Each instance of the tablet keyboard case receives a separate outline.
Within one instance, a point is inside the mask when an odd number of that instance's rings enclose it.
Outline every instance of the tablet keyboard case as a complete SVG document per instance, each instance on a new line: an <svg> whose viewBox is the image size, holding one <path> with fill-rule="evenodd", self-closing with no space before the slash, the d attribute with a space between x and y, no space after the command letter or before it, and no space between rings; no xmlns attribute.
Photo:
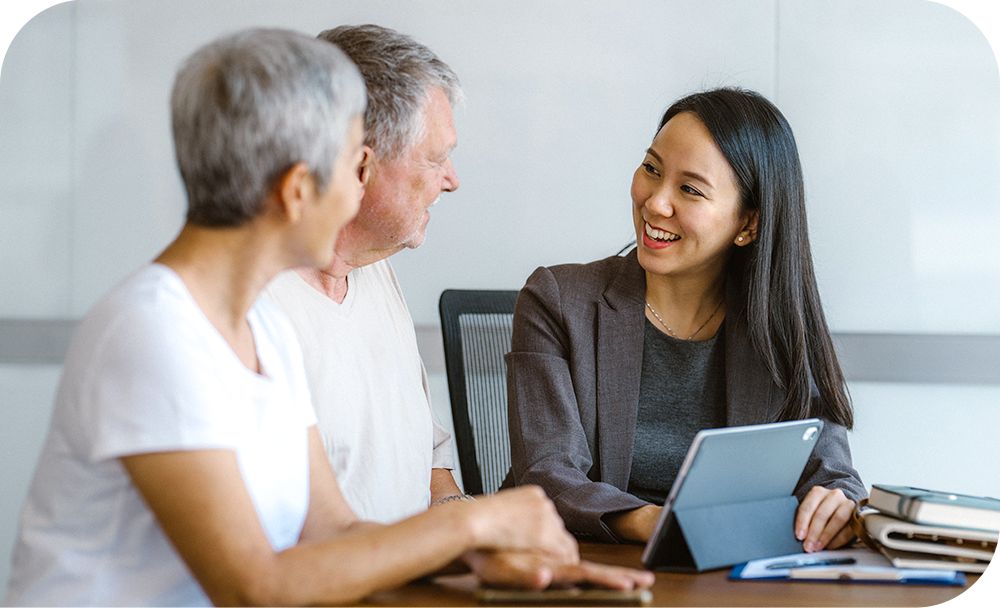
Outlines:
<svg viewBox="0 0 1000 608"><path fill-rule="evenodd" d="M798 502L792 493L820 433L815 433L807 440L804 432L810 424L822 428L822 421L812 420L789 426L775 426L750 433L721 433L704 437L690 470L682 483L663 533L646 561L646 567L663 570L702 571L724 567L749 560L802 552L801 542L794 538L793 525Z"/></svg>

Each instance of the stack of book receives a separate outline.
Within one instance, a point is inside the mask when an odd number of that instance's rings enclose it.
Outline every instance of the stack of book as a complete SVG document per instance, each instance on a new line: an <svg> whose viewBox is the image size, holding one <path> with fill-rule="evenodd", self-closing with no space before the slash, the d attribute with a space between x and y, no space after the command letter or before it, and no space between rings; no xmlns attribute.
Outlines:
<svg viewBox="0 0 1000 608"><path fill-rule="evenodd" d="M1000 534L1000 499L969 496L903 486L873 485L867 507L860 512L858 531L863 540L884 555L898 568L944 569L978 573L983 572L994 554Z"/></svg>

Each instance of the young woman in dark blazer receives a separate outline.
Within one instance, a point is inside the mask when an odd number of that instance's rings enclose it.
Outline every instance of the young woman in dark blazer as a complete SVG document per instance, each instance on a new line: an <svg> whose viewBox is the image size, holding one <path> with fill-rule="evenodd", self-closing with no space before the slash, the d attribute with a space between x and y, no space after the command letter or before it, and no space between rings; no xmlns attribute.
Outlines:
<svg viewBox="0 0 1000 608"><path fill-rule="evenodd" d="M820 303L809 247L802 172L792 131L779 110L756 92L726 88L690 95L674 103L662 117L656 134L631 182L632 213L638 246L628 254L589 263L537 269L528 280L517 301L511 353L507 357L513 483L544 486L572 532L601 541L648 540L694 433L705 428L819 417L827 423L794 493L800 500L793 531L807 552L842 546L850 540L849 515L866 490L852 465L846 431L853 426L853 412Z"/></svg>

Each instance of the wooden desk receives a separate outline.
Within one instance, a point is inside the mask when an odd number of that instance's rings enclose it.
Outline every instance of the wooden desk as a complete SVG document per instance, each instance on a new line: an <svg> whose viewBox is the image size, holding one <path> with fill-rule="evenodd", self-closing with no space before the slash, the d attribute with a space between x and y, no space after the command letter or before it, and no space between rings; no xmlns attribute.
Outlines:
<svg viewBox="0 0 1000 608"><path fill-rule="evenodd" d="M978 579L978 575L967 575L966 587L922 586L886 584L853 584L796 582L776 583L727 580L729 569L697 574L657 573L653 591L652 606L928 606L941 603L956 596ZM434 583L420 582L372 595L363 604L372 606L477 606L473 593L476 583L471 575L441 577ZM604 563L640 568L641 546L631 545L581 544L581 552L584 559Z"/></svg>

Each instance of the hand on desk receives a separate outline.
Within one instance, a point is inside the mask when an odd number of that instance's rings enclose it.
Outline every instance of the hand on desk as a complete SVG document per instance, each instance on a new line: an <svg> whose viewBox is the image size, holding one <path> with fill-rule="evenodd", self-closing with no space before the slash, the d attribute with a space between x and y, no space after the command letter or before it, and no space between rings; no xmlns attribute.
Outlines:
<svg viewBox="0 0 1000 608"><path fill-rule="evenodd" d="M562 587L580 584L595 585L611 589L626 590L651 587L655 579L653 573L644 571L583 561L561 562L537 553L525 552L487 552L475 551L466 554L465 561L482 582L491 586L536 589L544 589L550 587Z"/></svg>
<svg viewBox="0 0 1000 608"><path fill-rule="evenodd" d="M825 549L835 549L845 545L855 536L848 523L856 505L851 499L847 498L840 489L828 489L821 486L813 486L798 507L795 522L795 537L802 541L804 551L813 552Z"/></svg>
<svg viewBox="0 0 1000 608"><path fill-rule="evenodd" d="M567 531L553 504L539 486L523 486L518 488L503 491L458 507L479 515L474 526L476 539L472 546L485 551L526 551L539 553L558 563L574 563L580 560L576 541ZM456 508L454 504L435 508Z"/></svg>

